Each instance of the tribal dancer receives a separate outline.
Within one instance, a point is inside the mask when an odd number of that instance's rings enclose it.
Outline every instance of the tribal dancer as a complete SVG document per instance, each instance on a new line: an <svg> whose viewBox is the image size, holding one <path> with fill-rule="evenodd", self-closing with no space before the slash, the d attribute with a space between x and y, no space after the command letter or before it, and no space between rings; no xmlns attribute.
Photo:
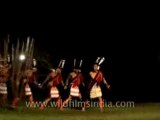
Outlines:
<svg viewBox="0 0 160 120"><path fill-rule="evenodd" d="M70 92L69 96L63 103L61 107L61 110L63 110L63 108L68 102L72 100L73 97L76 97L80 99L81 101L82 97L79 87L81 84L85 84L83 82L83 76L80 69L82 64L82 60L80 60L79 66L76 66L76 60L74 60L74 68L73 72L70 73L69 76L66 81L66 83L65 88L66 90L69 83L69 79L70 81Z"/></svg>
<svg viewBox="0 0 160 120"><path fill-rule="evenodd" d="M61 98L60 91L58 88L58 87L61 83L62 86L64 86L64 84L63 80L62 75L61 73L65 63L65 60L61 60L57 68L56 67L56 71L55 69L51 69L51 71L47 77L45 81L47 80L47 81L49 80L48 86L50 90L50 95L43 103L42 105L41 103L40 109L44 109L45 106L43 105L47 105L47 104L51 99L55 99L56 100L56 104L59 109L60 107L62 102Z"/></svg>
<svg viewBox="0 0 160 120"><path fill-rule="evenodd" d="M101 59L99 56L93 66L93 72L92 70L89 74L91 78L91 80L88 87L88 91L90 96L90 99L93 99L98 98L99 102L99 106L102 113L103 111L104 102L103 104L102 94L101 87L100 88L101 83L104 83L109 90L110 86L111 85L109 85L104 77L103 73L100 71L100 67L101 63L106 59L103 57Z"/></svg>
<svg viewBox="0 0 160 120"><path fill-rule="evenodd" d="M29 98L30 106L32 107L34 104L33 94L32 91L31 86L36 84L37 80L36 81L37 75L36 61L37 60L33 59L33 67L28 69L24 71L24 74L21 79L21 83L19 87L19 95L13 99L12 106L14 108L15 108L22 97L23 95L23 91L25 92L25 96Z"/></svg>
<svg viewBox="0 0 160 120"><path fill-rule="evenodd" d="M9 68L8 64L4 64L6 65L0 63L0 101L0 106L5 106L6 104L8 92L7 88L7 84L6 83L9 78ZM0 59L0 62L1 62L2 59Z"/></svg>

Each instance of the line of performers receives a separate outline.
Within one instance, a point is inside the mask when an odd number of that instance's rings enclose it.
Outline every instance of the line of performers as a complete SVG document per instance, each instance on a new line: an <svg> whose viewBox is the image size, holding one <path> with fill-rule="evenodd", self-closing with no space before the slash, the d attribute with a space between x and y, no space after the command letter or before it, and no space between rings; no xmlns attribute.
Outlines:
<svg viewBox="0 0 160 120"><path fill-rule="evenodd" d="M99 106L101 111L105 110L104 109L104 105L102 97L102 91L101 84L104 83L108 89L110 89L110 85L109 85L100 69L100 65L104 62L105 58L103 57L98 57L93 65L93 71L89 72L90 79L89 84L85 85L84 77L81 71L82 61L83 60L78 61L74 60L74 68L72 72L69 75L66 81L64 83L63 79L62 74L63 67L64 69L65 60L61 60L57 68L55 69L51 69L50 73L47 76L45 80L41 84L37 83L36 77L37 75L37 69L35 68L26 70L23 75L23 77L18 81L24 81L22 82L18 82L22 84L23 85L19 85L18 91L16 95L15 94L12 103L12 107L15 108L19 102L22 97L22 92L19 91L23 91L28 98L29 98L29 102L34 105L33 93L32 92L31 86L35 84L37 84L39 88L43 88L46 82L49 89L49 95L40 106L40 109L44 109L46 104L53 99L54 100L56 101L57 105L57 107L61 110L63 110L66 104L70 101L75 98L77 98L82 101L83 100L84 102L82 109L83 110L85 110L89 100L92 99L98 98ZM9 74L9 66L2 66L1 64L0 69L0 98L2 102L1 103L5 102L8 93L7 91L7 87L6 82L8 78ZM63 94L59 89L59 85L63 85L64 90L69 89L69 94L66 98L62 100L62 96ZM86 89L85 95L81 92L80 87L81 85L85 89ZM82 98L85 96L85 99ZM17 84L19 83L14 83Z"/></svg>

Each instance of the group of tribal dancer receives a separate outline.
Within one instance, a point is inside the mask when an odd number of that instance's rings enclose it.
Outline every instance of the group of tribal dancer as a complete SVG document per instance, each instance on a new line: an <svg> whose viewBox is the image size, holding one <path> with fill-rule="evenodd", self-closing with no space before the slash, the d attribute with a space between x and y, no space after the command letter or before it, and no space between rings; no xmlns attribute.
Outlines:
<svg viewBox="0 0 160 120"><path fill-rule="evenodd" d="M52 100L53 100L57 103L57 107L61 110L64 110L65 105L70 101L75 98L77 98L82 101L83 96L80 89L80 85L87 87L86 98L83 105L82 110L85 110L89 100L92 99L98 99L98 103L100 108L100 111L104 111L104 102L102 96L102 91L101 84L107 85L106 86L106 88L110 89L110 85L109 84L106 80L101 70L100 69L101 64L104 62L105 58L103 57L97 57L97 58L93 64L93 70L89 72L90 80L89 84L87 85L84 84L84 77L82 71L81 73L82 60L79 61L79 62L74 59L74 67L72 72L70 72L68 77L65 82L63 81L62 72L63 69L65 65L66 60L60 60L59 64L58 65L55 69L51 69L46 78L41 84L37 82L37 86L39 86L39 88L42 88L45 82L46 83L50 93L45 93L50 95L42 102L46 104ZM23 82L24 95L28 97L31 104L34 104L34 100L33 93L31 87L34 83L36 83L37 68L35 66L31 68L26 70L25 73L21 79ZM9 66L6 64L2 64L2 62L1 61L0 68L0 94L1 104L6 101L8 93L8 90L6 82L9 80ZM63 86L64 90L69 89L69 94L67 98L66 99L62 99L62 94L57 86L61 84ZM14 108L16 108L21 98L20 96L14 96L11 105ZM45 108L44 104L41 104L39 108L40 109L45 109ZM34 58L33 62L35 64L34 62L36 62Z"/></svg>

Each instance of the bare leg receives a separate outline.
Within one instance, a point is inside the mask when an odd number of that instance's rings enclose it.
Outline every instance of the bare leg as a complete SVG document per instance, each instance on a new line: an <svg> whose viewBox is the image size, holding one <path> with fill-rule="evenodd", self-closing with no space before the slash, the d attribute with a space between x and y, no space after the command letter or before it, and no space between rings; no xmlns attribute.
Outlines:
<svg viewBox="0 0 160 120"><path fill-rule="evenodd" d="M48 98L41 104L40 109L44 109L44 108L47 104L52 98L50 97Z"/></svg>
<svg viewBox="0 0 160 120"><path fill-rule="evenodd" d="M7 102L7 94L4 94L0 95L0 106L5 107Z"/></svg>
<svg viewBox="0 0 160 120"><path fill-rule="evenodd" d="M72 98L71 94L63 103L64 104L62 104L60 109L63 110L63 108Z"/></svg>
<svg viewBox="0 0 160 120"><path fill-rule="evenodd" d="M34 103L33 97L31 94L29 97L29 101L31 104L32 107Z"/></svg>
<svg viewBox="0 0 160 120"><path fill-rule="evenodd" d="M31 95L29 96L29 100L32 104L34 101L33 100L33 96Z"/></svg>
<svg viewBox="0 0 160 120"><path fill-rule="evenodd" d="M12 107L15 108L20 100L20 98L19 97L15 97L12 103Z"/></svg>
<svg viewBox="0 0 160 120"><path fill-rule="evenodd" d="M85 111L86 107L87 106L91 103L88 103L91 101L87 100L85 101L84 101L82 109L82 111Z"/></svg>
<svg viewBox="0 0 160 120"><path fill-rule="evenodd" d="M81 106L77 106L80 107L82 108L82 111L85 111L85 107L86 105L84 101L82 100L82 96L83 95L79 94L79 97L78 97L81 102L82 102Z"/></svg>
<svg viewBox="0 0 160 120"><path fill-rule="evenodd" d="M99 104L101 112L105 111L104 110L103 106L104 108L104 105L102 97L97 98L99 99Z"/></svg>
<svg viewBox="0 0 160 120"><path fill-rule="evenodd" d="M60 96L57 100L56 98L56 104L58 108L60 108L62 103L62 100Z"/></svg>

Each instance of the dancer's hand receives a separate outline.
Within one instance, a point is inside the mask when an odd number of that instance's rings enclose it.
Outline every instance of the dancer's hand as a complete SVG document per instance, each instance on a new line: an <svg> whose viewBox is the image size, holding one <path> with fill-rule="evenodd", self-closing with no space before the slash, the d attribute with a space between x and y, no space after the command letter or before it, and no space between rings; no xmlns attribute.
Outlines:
<svg viewBox="0 0 160 120"><path fill-rule="evenodd" d="M108 89L111 89L111 87L108 83L106 86Z"/></svg>
<svg viewBox="0 0 160 120"><path fill-rule="evenodd" d="M67 89L67 86L64 86L64 89Z"/></svg>
<svg viewBox="0 0 160 120"><path fill-rule="evenodd" d="M41 86L43 85L39 83L38 86L41 90L43 86Z"/></svg>

